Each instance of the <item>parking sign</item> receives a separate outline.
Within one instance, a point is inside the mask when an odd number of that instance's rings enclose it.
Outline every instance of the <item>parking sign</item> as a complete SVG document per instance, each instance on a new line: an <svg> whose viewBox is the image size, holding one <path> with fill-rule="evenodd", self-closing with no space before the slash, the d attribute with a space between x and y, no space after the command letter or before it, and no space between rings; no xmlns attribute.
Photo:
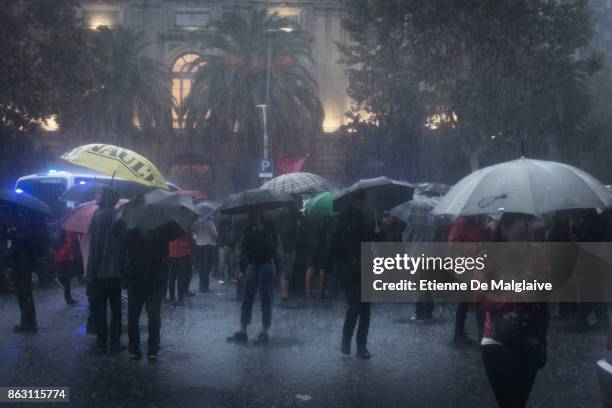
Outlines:
<svg viewBox="0 0 612 408"><path fill-rule="evenodd" d="M260 159L259 164L259 178L270 178L274 177L273 161L270 159Z"/></svg>

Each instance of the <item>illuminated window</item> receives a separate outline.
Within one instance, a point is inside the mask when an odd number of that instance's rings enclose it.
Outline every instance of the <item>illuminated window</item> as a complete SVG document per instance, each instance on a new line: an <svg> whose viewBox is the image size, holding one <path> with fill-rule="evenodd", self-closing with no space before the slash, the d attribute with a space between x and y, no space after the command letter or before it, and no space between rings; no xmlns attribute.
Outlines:
<svg viewBox="0 0 612 408"><path fill-rule="evenodd" d="M292 7L272 7L268 9L268 14L271 15L277 13L279 17L286 18L300 25L302 24L302 13L301 9Z"/></svg>
<svg viewBox="0 0 612 408"><path fill-rule="evenodd" d="M180 110L185 100L189 94L194 76L198 69L198 67L190 64L201 56L194 53L189 53L183 55L176 60L172 68L172 93L179 111ZM184 124L177 111L173 111L173 128L184 128Z"/></svg>
<svg viewBox="0 0 612 408"><path fill-rule="evenodd" d="M175 15L175 26L190 29L202 28L208 23L209 19L209 15L207 12L199 11L177 11Z"/></svg>
<svg viewBox="0 0 612 408"><path fill-rule="evenodd" d="M82 20L85 26L91 29L95 29L102 26L112 27L117 25L119 22L119 10L82 10Z"/></svg>

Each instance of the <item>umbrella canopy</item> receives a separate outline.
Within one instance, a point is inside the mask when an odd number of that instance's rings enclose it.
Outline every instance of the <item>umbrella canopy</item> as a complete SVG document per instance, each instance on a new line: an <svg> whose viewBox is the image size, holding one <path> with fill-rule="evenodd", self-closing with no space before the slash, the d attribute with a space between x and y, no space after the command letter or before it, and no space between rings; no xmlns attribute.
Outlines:
<svg viewBox="0 0 612 408"><path fill-rule="evenodd" d="M442 198L434 210L434 214L466 215L487 214L502 211L538 215L563 210L583 208L606 208L612 204L612 196L598 180L580 169L562 163L522 158L481 169L472 173L461 180Z"/></svg>
<svg viewBox="0 0 612 408"><path fill-rule="evenodd" d="M427 196L441 196L445 194L450 190L450 186L442 183L429 182L417 183L415 194L419 194Z"/></svg>
<svg viewBox="0 0 612 408"><path fill-rule="evenodd" d="M59 198L62 201L70 201L79 203L83 203L95 200L95 195L100 192L103 187L107 185L100 183L94 182L90 182L92 183L77 184L73 186L61 195Z"/></svg>
<svg viewBox="0 0 612 408"><path fill-rule="evenodd" d="M195 205L196 212L198 213L198 217L196 219L193 223L192 228L194 230L199 228L204 221L213 216L214 213L218 210L222 203L210 200L206 200Z"/></svg>
<svg viewBox="0 0 612 408"><path fill-rule="evenodd" d="M305 207L309 214L318 214L329 215L333 214L333 201L336 195L334 192L323 192L309 199L305 205Z"/></svg>
<svg viewBox="0 0 612 408"><path fill-rule="evenodd" d="M134 152L124 148L106 144L88 144L76 148L62 155L61 158L71 163L98 171L108 175L132 181L149 186L166 189L167 185L159 170L146 158Z"/></svg>
<svg viewBox="0 0 612 408"><path fill-rule="evenodd" d="M196 217L197 213L191 198L173 193L163 190L156 190L138 196L121 208L118 219L118 223L123 229L139 231L145 235L153 231L160 230L162 231L163 238L169 241L177 238L187 233Z"/></svg>
<svg viewBox="0 0 612 408"><path fill-rule="evenodd" d="M254 189L231 195L226 199L220 208L220 212L227 214L236 214L248 212L249 208L255 206L260 206L265 210L270 210L281 207L290 205L296 201L289 195L289 194L272 190L264 189Z"/></svg>
<svg viewBox="0 0 612 408"><path fill-rule="evenodd" d="M413 198L414 188L412 184L405 182L393 180L383 176L375 178L360 180L345 190L333 200L335 211L341 211L349 205L354 194L361 191L365 192L370 206L376 211L382 211L387 210Z"/></svg>
<svg viewBox="0 0 612 408"><path fill-rule="evenodd" d="M15 204L46 215L53 217L54 215L53 211L47 204L40 200L28 194L23 192L19 193L15 191L7 190L0 190L0 201Z"/></svg>
<svg viewBox="0 0 612 408"><path fill-rule="evenodd" d="M293 194L314 194L330 190L325 179L317 175L305 172L297 172L282 175L272 179L262 185L261 188Z"/></svg>
<svg viewBox="0 0 612 408"><path fill-rule="evenodd" d="M75 208L66 219L62 225L62 228L67 231L71 231L83 234L87 234L94 214L98 207L94 201L90 201ZM115 207L115 208L119 208L129 201L125 199L120 199Z"/></svg>
<svg viewBox="0 0 612 408"><path fill-rule="evenodd" d="M389 214L398 218L407 223L416 223L430 225L435 225L434 215L432 213L433 208L437 205L438 201L432 198L421 196L415 196L414 199L401 204L389 210Z"/></svg>

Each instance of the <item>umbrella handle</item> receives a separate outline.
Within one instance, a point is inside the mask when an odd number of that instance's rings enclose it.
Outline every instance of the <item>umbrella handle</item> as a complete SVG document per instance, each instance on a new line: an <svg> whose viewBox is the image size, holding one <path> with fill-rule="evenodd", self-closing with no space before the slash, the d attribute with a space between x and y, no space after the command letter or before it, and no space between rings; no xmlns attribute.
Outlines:
<svg viewBox="0 0 612 408"><path fill-rule="evenodd" d="M116 173L116 171L114 171L111 178L110 184L111 188L113 186Z"/></svg>

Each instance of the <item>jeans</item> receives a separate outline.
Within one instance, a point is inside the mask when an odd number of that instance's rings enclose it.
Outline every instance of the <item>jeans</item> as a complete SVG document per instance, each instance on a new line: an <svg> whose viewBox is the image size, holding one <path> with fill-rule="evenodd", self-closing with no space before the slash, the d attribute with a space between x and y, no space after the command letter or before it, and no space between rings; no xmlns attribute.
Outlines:
<svg viewBox="0 0 612 408"><path fill-rule="evenodd" d="M368 302L361 302L361 288L356 285L350 285L345 288L345 293L348 304L343 330L343 337L346 339L351 339L358 321L359 323L357 330L356 342L358 347L366 347L371 315L371 304Z"/></svg>
<svg viewBox="0 0 612 408"><path fill-rule="evenodd" d="M259 289L261 299L262 321L263 327L267 329L271 326L273 289L275 276L275 266L273 261L268 262L260 265L250 264L247 266L243 300L241 308L241 322L244 327L248 326L251 322L252 312L252 308L257 290Z"/></svg>
<svg viewBox="0 0 612 408"><path fill-rule="evenodd" d="M94 309L96 325L97 339L97 345L104 348L109 342L111 347L118 347L120 344L120 339L122 328L121 299L121 279L117 277L111 278L102 278L96 279L94 286L94 301L95 305ZM107 304L110 308L110 333L107 318Z"/></svg>
<svg viewBox="0 0 612 408"><path fill-rule="evenodd" d="M168 287L169 297L172 301L178 298L179 302L183 300L185 294L188 289L189 281L189 272L192 267L191 256L186 256L180 258L168 257L169 274Z"/></svg>
<svg viewBox="0 0 612 408"><path fill-rule="evenodd" d="M19 306L21 313L21 325L31 327L36 327L36 314L32 286L32 264L26 259L21 258L17 260L15 278L15 288Z"/></svg>
<svg viewBox="0 0 612 408"><path fill-rule="evenodd" d="M500 408L520 408L525 407L534 382L538 369L534 361L530 359L529 355L514 352L502 345L490 345L482 347L483 359L486 374L490 383Z"/></svg>
<svg viewBox="0 0 612 408"><path fill-rule="evenodd" d="M216 256L214 251L218 250L216 246L210 245L201 246L195 245L194 250L196 258L196 263L198 266L200 283L199 281L199 291L209 291L209 280L211 269L213 268Z"/></svg>
<svg viewBox="0 0 612 408"><path fill-rule="evenodd" d="M143 307L146 307L148 322L148 352L155 353L159 352L161 321L161 309L162 287L148 292L132 291L128 291L128 327L129 351L135 353L140 352L140 334L139 325L140 317Z"/></svg>

